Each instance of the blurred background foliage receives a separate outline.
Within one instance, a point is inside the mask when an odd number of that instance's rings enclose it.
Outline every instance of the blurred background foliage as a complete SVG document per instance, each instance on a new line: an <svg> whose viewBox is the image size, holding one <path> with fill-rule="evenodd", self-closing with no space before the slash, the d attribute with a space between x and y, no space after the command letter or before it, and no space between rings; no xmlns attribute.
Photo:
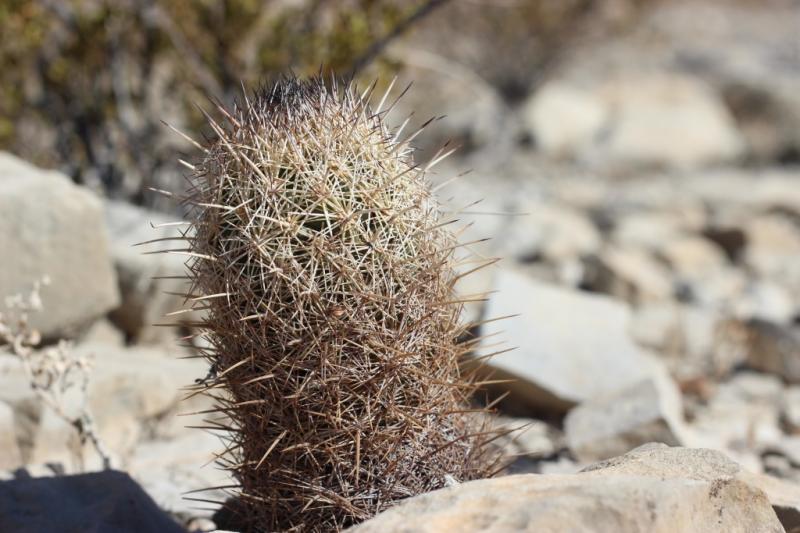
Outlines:
<svg viewBox="0 0 800 533"><path fill-rule="evenodd" d="M510 103L523 98L576 37L589 35L591 28L613 28L628 20L644 0L605 2L589 0L545 0L482 2L463 0L449 3L445 24L428 16L448 2L444 0L87 0L1 0L0 9L0 66L0 147L40 165L60 169L76 180L109 195L149 206L158 201L148 187L170 188L181 175L175 163L177 151L189 149L162 122L193 132L202 127L202 115L196 104L208 107L207 96L230 103L244 86L252 87L288 70L305 75L322 70L344 76L389 79L404 66L402 54L384 55L386 45L417 27L414 37L426 48L436 48L443 56L458 55L459 62L474 70Z"/></svg>

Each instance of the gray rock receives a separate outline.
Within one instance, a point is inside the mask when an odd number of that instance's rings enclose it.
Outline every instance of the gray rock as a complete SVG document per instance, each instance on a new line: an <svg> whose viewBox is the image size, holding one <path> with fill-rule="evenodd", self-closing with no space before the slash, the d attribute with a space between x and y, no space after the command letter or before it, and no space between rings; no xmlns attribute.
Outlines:
<svg viewBox="0 0 800 533"><path fill-rule="evenodd" d="M596 291L608 294L631 303L641 303L671 299L674 291L673 278L669 271L649 253L643 249L612 247L608 247L599 254L588 258L586 262L586 277L584 285Z"/></svg>
<svg viewBox="0 0 800 533"><path fill-rule="evenodd" d="M29 462L30 451L35 440L35 434L41 418L42 404L31 386L20 359L15 356L3 353L0 349L0 402L9 406L13 414L13 429L15 433L16 442L20 451L22 462Z"/></svg>
<svg viewBox="0 0 800 533"><path fill-rule="evenodd" d="M721 311L734 306L742 297L747 285L747 277L741 269L730 266L725 266L712 274L703 277L691 278L685 278L678 283L682 286L683 300L689 301L699 306L714 309Z"/></svg>
<svg viewBox="0 0 800 533"><path fill-rule="evenodd" d="M738 213L800 213L800 192L797 187L797 181L800 175L796 167L777 166L758 169L737 169L729 168L710 170L700 173L689 173L680 178L680 189L684 195L697 199L708 205L715 206L718 212L724 207L731 208L732 222L736 222L735 226L728 226L729 230L737 229L744 230L743 235L736 237L737 242L742 236L746 242L750 231L758 233L765 229L767 233L758 237L767 241L772 240L767 227L773 222L765 223L760 216L742 220L734 215ZM776 215L766 215L767 220L771 220Z"/></svg>
<svg viewBox="0 0 800 533"><path fill-rule="evenodd" d="M543 421L529 418L497 416L492 418L492 426L502 431L511 431L500 439L498 443L506 451L507 455L516 457L523 456L527 458L538 458L552 455L563 446L563 436L560 431Z"/></svg>
<svg viewBox="0 0 800 533"><path fill-rule="evenodd" d="M593 461L605 459L619 455L648 442L657 442L673 445L686 444L680 435L683 430L683 416L680 392L669 376L660 376L645 380L617 393L588 401L571 410L564 421L567 444L574 455L581 461Z"/></svg>
<svg viewBox="0 0 800 533"><path fill-rule="evenodd" d="M553 82L541 89L527 106L525 115L530 129L542 148L551 155L576 157L585 161L630 165L657 165L686 168L733 160L742 154L744 145L732 118L714 91L695 78L676 75L629 75L602 78L593 82L587 82L581 87L564 82Z"/></svg>
<svg viewBox="0 0 800 533"><path fill-rule="evenodd" d="M705 279L713 275L728 262L723 250L709 240L696 236L685 236L667 242L660 246L658 254L680 278L697 279Z"/></svg>
<svg viewBox="0 0 800 533"><path fill-rule="evenodd" d="M156 277L186 275L185 256L173 254L151 254L156 251L185 248L185 240L166 240L135 247L136 244L157 239L168 239L180 237L180 232L188 229L183 226L158 226L177 221L163 214L147 210L121 202L107 201L105 207L105 218L112 241L111 252L116 270L122 299L121 304L111 315L112 321L129 336L140 343L151 343L175 337L174 332L167 328L154 326L152 324L196 320L197 313L180 314L169 320L165 314L185 308L184 297L168 293L185 293L189 287L188 280L172 279L152 279Z"/></svg>
<svg viewBox="0 0 800 533"><path fill-rule="evenodd" d="M23 478L0 482L0 531L40 532L51 531L112 531L122 533L179 533L185 531L156 505L138 485L124 472L105 471L91 474L38 478Z"/></svg>
<svg viewBox="0 0 800 533"><path fill-rule="evenodd" d="M721 384L706 405L696 411L689 425L692 431L712 445L719 448L738 451L759 450L777 443L782 437L779 420L779 404L783 389L781 382L776 377L752 372L742 372L734 375L728 382Z"/></svg>
<svg viewBox="0 0 800 533"><path fill-rule="evenodd" d="M687 168L736 159L743 153L744 145L732 118L715 92L697 79L673 75L638 76L630 75L607 81L600 89L603 98L613 110L607 134L593 156L607 158L616 163L652 165Z"/></svg>
<svg viewBox="0 0 800 533"><path fill-rule="evenodd" d="M795 291L800 290L800 263L796 259L800 253L800 227L788 216L777 214L769 214L755 217L748 221L745 228L747 243L744 258L747 265L762 277L775 280Z"/></svg>
<svg viewBox="0 0 800 533"><path fill-rule="evenodd" d="M770 280L756 280L750 282L741 298L736 303L734 311L737 317L745 319L755 318L778 323L790 323L794 317L797 309L790 293L782 285Z"/></svg>
<svg viewBox="0 0 800 533"><path fill-rule="evenodd" d="M11 407L4 402L0 401L0 470L12 470L23 465L22 456L17 439L17 434L13 411Z"/></svg>
<svg viewBox="0 0 800 533"><path fill-rule="evenodd" d="M534 138L537 147L551 156L576 158L596 143L609 116L610 109L595 95L590 92L558 81L554 81L543 86L531 97L524 107L523 118L525 125Z"/></svg>
<svg viewBox="0 0 800 533"><path fill-rule="evenodd" d="M768 450L770 452L777 452L787 458L791 464L796 468L800 468L800 436L789 436L782 439Z"/></svg>
<svg viewBox="0 0 800 533"><path fill-rule="evenodd" d="M621 456L596 463L585 468L580 472L599 476L632 475L654 477L665 479L686 479L698 481L710 481L734 477L741 472L741 467L722 453L712 449L672 447L662 443L649 443L638 447Z"/></svg>
<svg viewBox="0 0 800 533"><path fill-rule="evenodd" d="M748 472L742 472L737 476L749 485L760 489L766 494L771 503L776 514L784 528L788 532L795 532L796 528L800 528L800 484L793 483L764 474L759 474Z"/></svg>
<svg viewBox="0 0 800 533"><path fill-rule="evenodd" d="M782 398L781 413L782 420L788 430L792 433L800 434L800 386L794 385L787 388Z"/></svg>
<svg viewBox="0 0 800 533"><path fill-rule="evenodd" d="M183 514L191 516L210 515L217 506L209 503L203 505L207 508L199 513L196 502L185 499L186 492L234 484L230 474L214 465L216 454L221 452L224 446L217 436L198 430L191 430L169 440L158 440L141 443L135 450L127 464L127 469L161 508L175 514ZM224 501L227 496L221 489L205 491L199 496L210 500Z"/></svg>
<svg viewBox="0 0 800 533"><path fill-rule="evenodd" d="M800 505L800 486L766 475L747 471L718 451L705 449L672 448L657 444L648 444L621 456L586 468L584 472L602 475L635 475L662 476L667 479L677 477L705 481L735 479L763 492L769 500L783 527L788 531L798 525Z"/></svg>
<svg viewBox="0 0 800 533"><path fill-rule="evenodd" d="M726 342L741 351L748 366L759 371L773 374L780 377L790 383L800 383L800 328L794 326L775 323L758 319L752 319L747 321L733 320L726 322Z"/></svg>
<svg viewBox="0 0 800 533"><path fill-rule="evenodd" d="M661 367L654 358L642 353L628 335L630 312L627 306L600 295L583 293L537 282L511 270L498 269L495 275L495 293L491 295L486 313L487 319L521 313L520 317L491 322L484 326L482 333L504 340L518 349L497 355L490 360L491 369L516 380L511 386L513 396L535 408L551 409L562 412L577 403L621 390L658 372ZM487 344L496 343L495 338L490 338Z"/></svg>
<svg viewBox="0 0 800 533"><path fill-rule="evenodd" d="M641 346L654 351L660 355L675 378L682 382L708 376L719 377L730 373L740 361L726 359L715 352L715 338L717 325L719 318L716 313L706 309L678 304L674 302L656 302L638 307L633 316L630 331L631 335Z"/></svg>
<svg viewBox="0 0 800 533"><path fill-rule="evenodd" d="M108 319L104 318L97 321L91 326L79 340L80 343L113 345L121 347L125 345L125 334Z"/></svg>
<svg viewBox="0 0 800 533"><path fill-rule="evenodd" d="M0 248L3 252L3 267L0 271L0 297L29 293L35 282L46 276L51 282L40 291L45 312L31 315L31 324L47 338L75 335L79 330L118 305L119 301L116 279L109 252L108 238L104 227L101 201L88 190L74 185L65 175L36 168L6 153L0 153Z"/></svg>
<svg viewBox="0 0 800 533"><path fill-rule="evenodd" d="M35 400L36 396L29 383L21 360L17 357L7 353L0 351L0 401L7 403L16 411L23 409L25 405Z"/></svg>
<svg viewBox="0 0 800 533"><path fill-rule="evenodd" d="M662 211L651 211L639 211L627 214L621 214L614 218L614 226L611 237L616 244L624 248L636 248L655 249L659 244L672 241L685 234L687 222L683 218L673 213Z"/></svg>
<svg viewBox="0 0 800 533"><path fill-rule="evenodd" d="M622 473L623 462L590 472L571 475L521 475L469 482L412 498L351 530L359 533L386 532L483 531L489 533L505 531L557 532L566 531L591 531L600 533L667 532L759 532L780 533L783 529L764 492L732 477L739 470L737 465L707 450L678 449L672 456L637 456L630 473Z"/></svg>
<svg viewBox="0 0 800 533"><path fill-rule="evenodd" d="M521 215L513 217L508 228L499 239L499 255L503 257L513 257L523 260L539 259L554 262L564 261L597 252L601 245L600 234L587 216L579 211L568 206L553 203L531 202L517 207Z"/></svg>

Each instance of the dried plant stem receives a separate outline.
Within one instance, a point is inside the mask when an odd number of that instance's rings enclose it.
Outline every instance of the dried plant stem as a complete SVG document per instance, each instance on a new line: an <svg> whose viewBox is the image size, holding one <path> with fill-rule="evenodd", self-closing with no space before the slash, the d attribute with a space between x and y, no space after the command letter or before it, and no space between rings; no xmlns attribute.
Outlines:
<svg viewBox="0 0 800 533"><path fill-rule="evenodd" d="M6 305L12 313L4 314L0 312L0 347L7 346L12 354L19 358L32 389L44 405L73 428L78 436L81 446L88 441L100 458L104 469L111 469L111 456L96 429L95 423L87 404L88 388L91 363L86 358L73 356L70 343L62 340L55 346L37 349L41 341L39 333L29 325L28 318L30 312L41 310L40 285L48 283L47 279L35 284L27 299L20 295L13 296L6 299ZM77 387L80 400L78 408L72 414L66 410L66 394ZM76 457L82 471L84 467L82 450L77 450Z"/></svg>

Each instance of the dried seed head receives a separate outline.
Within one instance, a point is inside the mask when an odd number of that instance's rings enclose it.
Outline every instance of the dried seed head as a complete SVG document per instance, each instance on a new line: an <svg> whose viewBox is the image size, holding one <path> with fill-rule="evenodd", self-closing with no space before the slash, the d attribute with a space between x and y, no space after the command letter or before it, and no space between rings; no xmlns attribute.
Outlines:
<svg viewBox="0 0 800 533"><path fill-rule="evenodd" d="M340 88L316 78L305 82L290 77L261 90L230 111L220 108L224 123L209 120L216 136L193 171L195 217L190 239L190 268L195 306L206 311L204 330L212 348L206 354L216 371L201 386L217 399L230 443L222 461L238 480L240 522L251 530L334 531L367 518L398 500L446 485L449 478L461 481L485 476L489 469L487 437L466 412L473 386L459 371L458 360L465 348L457 341L465 329L458 321L462 305L453 294L454 240L407 142L397 142L377 112L350 85Z"/></svg>

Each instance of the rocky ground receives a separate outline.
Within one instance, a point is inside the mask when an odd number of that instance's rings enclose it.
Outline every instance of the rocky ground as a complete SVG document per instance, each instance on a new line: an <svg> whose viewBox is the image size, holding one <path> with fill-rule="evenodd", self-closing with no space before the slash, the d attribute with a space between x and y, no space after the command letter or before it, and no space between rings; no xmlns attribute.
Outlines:
<svg viewBox="0 0 800 533"><path fill-rule="evenodd" d="M461 240L493 238L473 251L504 260L465 279L459 289L464 295L488 294L465 308L468 321L519 315L480 326L475 333L489 336L478 355L515 346L490 360L493 376L513 379L511 394L498 405L497 425L523 428L502 443L515 457L505 477L459 485L413 499L356 529L364 531L800 531L800 165L800 63L796 33L800 20L795 7L762 11L745 3L706 3L700 17L692 4L670 2L632 33L580 53L517 107L502 107L495 96L465 97L472 119L439 122L484 146L437 167L436 183L472 167L476 170L440 190L440 196L469 225ZM182 305L180 282L151 277L181 275L183 258L172 255L143 255L132 244L174 234L171 217L98 197L59 174L35 168L4 153L0 160L0 295L23 293L45 275L50 281L41 291L42 310L30 319L45 340L74 339L74 353L94 359L87 400L115 467L128 472L161 507L190 529L209 529L212 504L185 499L184 492L230 482L212 463L220 443L196 428L203 415L176 416L209 408L204 398L183 399L180 389L206 374L190 343L175 340L190 332L190 315L181 328L153 326ZM23 468L34 478L101 467L89 443L76 443L73 429L40 402L17 356L0 353L0 468L4 479L20 478ZM510 149L494 145L491 124L498 115L513 141ZM224 496L213 491L200 497L213 500Z"/></svg>

